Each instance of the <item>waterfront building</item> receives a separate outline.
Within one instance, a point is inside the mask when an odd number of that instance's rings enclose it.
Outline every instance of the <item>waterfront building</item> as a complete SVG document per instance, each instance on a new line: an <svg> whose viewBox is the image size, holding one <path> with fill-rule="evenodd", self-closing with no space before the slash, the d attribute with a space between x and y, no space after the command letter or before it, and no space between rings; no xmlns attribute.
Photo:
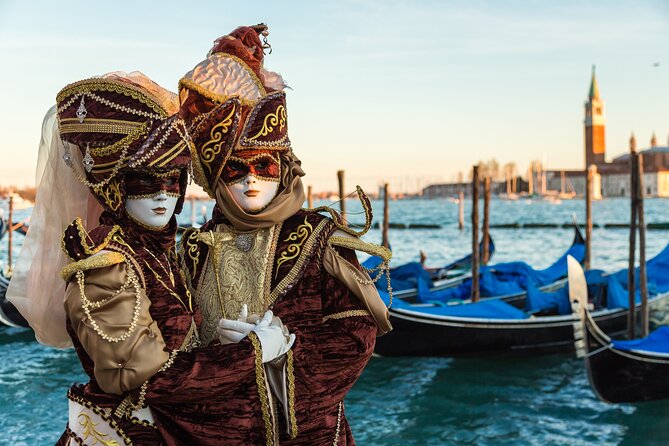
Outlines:
<svg viewBox="0 0 669 446"><path fill-rule="evenodd" d="M558 196L562 198L583 197L585 193L586 167L592 165L596 167L594 182L594 198L609 197L622 197L629 196L630 186L629 148L622 149L623 154L618 156L608 163L606 159L606 123L604 103L602 99L595 71L593 66L590 85L587 98L584 104L584 154L585 164L584 169L546 169L537 161L530 162L526 182L521 180L513 193L527 193L531 195ZM639 151L643 158L643 169L644 195L654 197L669 197L669 141L663 146L659 145L655 133L650 140L650 146ZM460 190L464 191L466 196L470 196L471 188L469 183L458 182L431 185L423 189L423 196L430 198L457 196ZM508 186L503 182L495 182L492 188L492 194L507 194ZM636 139L633 135L630 143L636 147Z"/></svg>

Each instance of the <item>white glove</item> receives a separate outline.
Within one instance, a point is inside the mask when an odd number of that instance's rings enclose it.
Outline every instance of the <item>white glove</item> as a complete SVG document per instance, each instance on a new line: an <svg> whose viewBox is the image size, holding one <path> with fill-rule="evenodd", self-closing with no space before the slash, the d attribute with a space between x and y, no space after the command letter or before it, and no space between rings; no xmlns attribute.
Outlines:
<svg viewBox="0 0 669 446"><path fill-rule="evenodd" d="M262 362L267 363L285 354L292 346L295 340L295 334L289 334L287 329L282 323L279 318L274 318L271 310L268 310L257 324L252 331L257 335L262 347Z"/></svg>
<svg viewBox="0 0 669 446"><path fill-rule="evenodd" d="M247 322L248 312L248 308L246 304L244 304L237 319L237 320L220 319L217 330L221 344L238 343L248 335L256 326L256 324Z"/></svg>

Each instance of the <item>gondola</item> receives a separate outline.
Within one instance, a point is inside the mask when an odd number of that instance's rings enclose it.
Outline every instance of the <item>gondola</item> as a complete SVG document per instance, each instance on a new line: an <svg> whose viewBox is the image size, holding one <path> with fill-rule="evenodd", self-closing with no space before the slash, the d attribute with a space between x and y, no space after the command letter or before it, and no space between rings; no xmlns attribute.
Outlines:
<svg viewBox="0 0 669 446"><path fill-rule="evenodd" d="M433 281L428 272L417 262L412 266L414 273L413 278L408 278L407 272L412 264L403 265L404 269L403 275L395 279L392 272L398 268L391 269L391 280L394 296L413 303L424 303L436 300L446 301L467 299L471 285L471 254L443 268L448 268L452 265L468 265L468 269L457 276ZM525 294L524 290L519 287L510 286L503 290L489 284L501 275L506 282L509 276L518 274L514 270L521 266L527 269L528 265L515 262L507 262L481 267L480 277L482 294L482 298L500 297L507 301L517 301L522 307ZM557 286L561 286L566 275L566 266L563 265L568 254L582 260L584 256L584 238L575 224L572 244L563 256L551 266L546 269L548 280L543 281L539 288L544 291L554 290ZM385 287L385 281L376 281L377 286L382 291ZM371 263L363 262L363 266L371 268L377 265ZM552 274L559 268L559 274ZM450 271L456 271L454 266ZM520 271L521 277L525 272Z"/></svg>
<svg viewBox="0 0 669 446"><path fill-rule="evenodd" d="M422 262L410 262L391 268L390 271L392 287L396 292L400 292L406 298L412 292L416 293L418 281L422 280L428 282L433 286L435 282L443 285L449 283L457 283L452 280L464 277L471 271L472 255L469 254L442 267L425 267ZM362 263L362 266L368 269L375 269L382 261L381 257L371 256ZM495 248L494 242L490 236L488 238L488 250L490 258L494 254ZM479 255L482 256L483 250L483 239L479 244Z"/></svg>
<svg viewBox="0 0 669 446"><path fill-rule="evenodd" d="M6 293L10 279L4 275L0 270L0 323L10 327L29 327L28 323L18 311L13 304L6 299Z"/></svg>
<svg viewBox="0 0 669 446"><path fill-rule="evenodd" d="M429 305L408 303L402 299L395 299L389 310L393 331L377 340L375 353L382 356L459 356L498 353L524 353L539 354L574 350L573 325L575 321L569 306L569 288L564 286L553 293L544 293L530 286L525 309L521 309L499 298L482 300L478 302L455 305ZM603 332L613 335L624 333L628 311L615 298L614 289L609 290L609 282L617 280L615 275L608 276L597 272L602 282L588 289L590 301L595 307L591 314ZM649 299L650 306L667 298L669 294L661 293ZM658 256L662 262L669 260L669 247ZM527 305L544 298L545 305ZM386 294L380 291L383 297L387 298ZM571 257L572 262L580 263Z"/></svg>
<svg viewBox="0 0 669 446"><path fill-rule="evenodd" d="M584 301L582 293L572 297L574 302L572 306L575 319L580 320L580 324L575 325L574 334L574 343L577 356L584 358L589 381L593 391L600 400L613 403L636 402L669 398L669 327L663 326L657 329L645 338L628 341L614 340L599 323ZM585 282L585 278L579 265L569 269L570 281ZM580 288L586 287L584 283Z"/></svg>

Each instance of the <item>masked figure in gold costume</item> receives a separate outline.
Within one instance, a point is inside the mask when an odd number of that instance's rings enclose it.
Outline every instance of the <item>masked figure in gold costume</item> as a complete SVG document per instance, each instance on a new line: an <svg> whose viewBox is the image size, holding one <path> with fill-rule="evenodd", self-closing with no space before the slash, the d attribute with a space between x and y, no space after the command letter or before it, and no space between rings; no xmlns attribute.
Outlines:
<svg viewBox="0 0 669 446"><path fill-rule="evenodd" d="M240 28L217 40L208 56L180 80L181 115L186 122L192 145L195 181L216 201L213 217L201 228L188 230L182 238L179 253L189 289L203 316L199 331L202 344L244 342L259 316L270 309L297 338L287 354L264 366L263 382L258 384L263 412L256 415L265 422L266 444L337 445L354 444L343 406L344 398L372 355L376 337L390 330L387 311L369 275L358 263L355 250L382 256L386 260L374 277L378 280L389 258L389 251L358 239L371 223L371 205L360 189L359 193L367 218L366 229L358 233L349 228L340 216L329 208L302 209L305 198L301 177L305 175L288 139L285 85L280 75L264 69L262 37L268 33L264 25ZM234 413L245 405L244 401L212 403L208 413ZM233 419L230 430L243 429L244 424Z"/></svg>

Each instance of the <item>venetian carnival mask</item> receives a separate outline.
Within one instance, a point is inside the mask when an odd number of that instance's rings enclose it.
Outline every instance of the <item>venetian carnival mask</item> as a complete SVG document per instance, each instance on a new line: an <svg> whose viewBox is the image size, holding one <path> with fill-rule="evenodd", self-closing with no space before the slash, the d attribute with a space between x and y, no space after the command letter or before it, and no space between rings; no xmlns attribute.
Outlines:
<svg viewBox="0 0 669 446"><path fill-rule="evenodd" d="M126 211L132 219L150 228L161 229L168 224L173 215L180 196L180 188L179 183L180 171L165 174L130 173L126 178L126 184L127 198L125 203Z"/></svg>
<svg viewBox="0 0 669 446"><path fill-rule="evenodd" d="M278 153L269 151L248 150L239 152L229 158L223 170L221 177L236 203L244 210L248 212L258 212L266 207L276 195L279 187L281 175L280 159Z"/></svg>

